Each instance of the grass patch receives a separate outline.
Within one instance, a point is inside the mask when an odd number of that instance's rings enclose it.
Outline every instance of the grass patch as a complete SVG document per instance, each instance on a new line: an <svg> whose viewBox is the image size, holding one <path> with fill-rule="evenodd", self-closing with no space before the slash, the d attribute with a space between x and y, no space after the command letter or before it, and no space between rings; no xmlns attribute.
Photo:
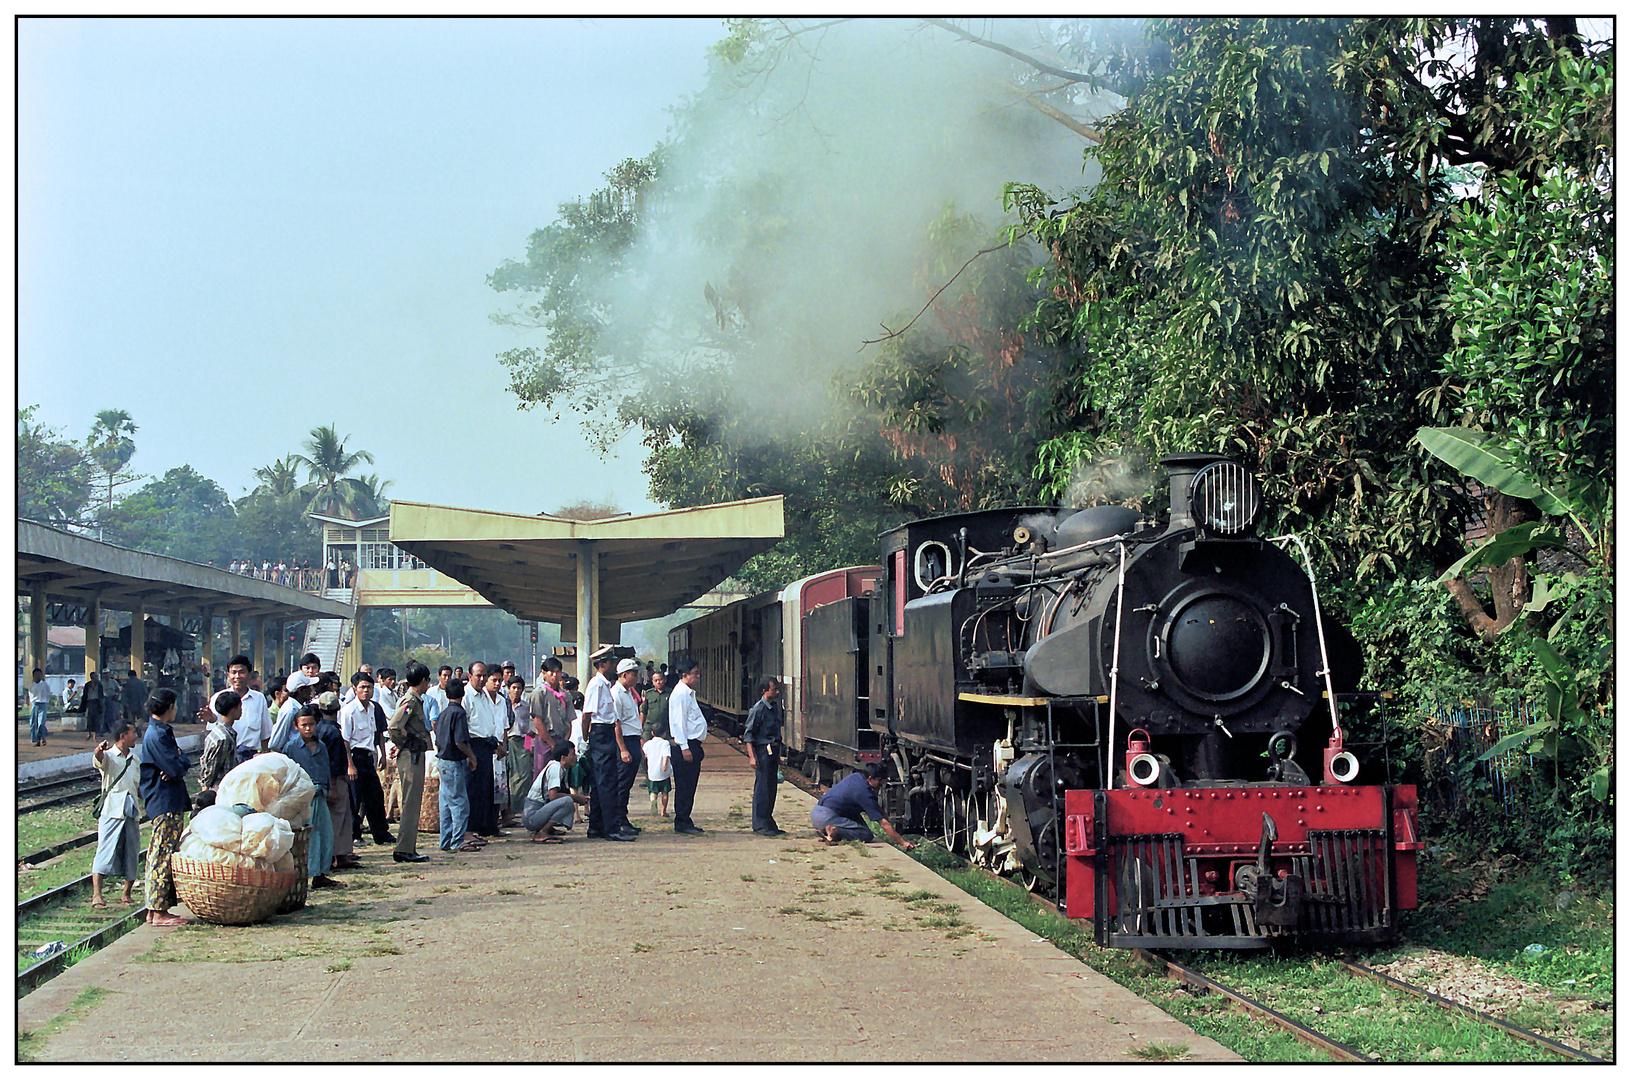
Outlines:
<svg viewBox="0 0 1631 1080"><path fill-rule="evenodd" d="M329 964L325 970L329 973L338 973L350 970L352 966L350 959Z"/></svg>
<svg viewBox="0 0 1631 1080"><path fill-rule="evenodd" d="M433 899L421 897L414 900L414 904L421 905L429 905L434 903Z"/></svg>
<svg viewBox="0 0 1631 1080"><path fill-rule="evenodd" d="M1139 1046L1130 1051L1131 1055L1145 1061L1162 1062L1179 1060L1189 1055L1189 1047L1184 1044L1158 1041Z"/></svg>
<svg viewBox="0 0 1631 1080"><path fill-rule="evenodd" d="M360 955L367 956L401 955L403 951L400 947L389 943L374 943L363 948Z"/></svg>
<svg viewBox="0 0 1631 1080"><path fill-rule="evenodd" d="M496 888L496 895L516 896L523 895L524 891L521 889L507 886Z"/></svg>
<svg viewBox="0 0 1631 1080"><path fill-rule="evenodd" d="M892 869L887 868L872 872L871 877L875 884L881 887L889 886L904 881L904 877Z"/></svg>
<svg viewBox="0 0 1631 1080"><path fill-rule="evenodd" d="M636 943L633 947L633 952L638 953L654 952L654 946L646 943Z"/></svg>
<svg viewBox="0 0 1631 1080"><path fill-rule="evenodd" d="M43 1051L48 1040L58 1034L70 1024L84 1017L113 992L99 987L89 987L79 993L64 1011L33 1031L19 1030L17 1034L17 1059L19 1063L34 1062Z"/></svg>
<svg viewBox="0 0 1631 1080"><path fill-rule="evenodd" d="M756 881L756 875L745 873L740 876L740 880L744 882L752 882Z"/></svg>

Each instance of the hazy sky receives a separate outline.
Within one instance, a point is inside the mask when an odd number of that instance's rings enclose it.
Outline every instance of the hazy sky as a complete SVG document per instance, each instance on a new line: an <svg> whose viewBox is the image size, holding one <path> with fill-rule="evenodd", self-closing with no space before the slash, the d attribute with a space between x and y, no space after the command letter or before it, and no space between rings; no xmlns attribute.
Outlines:
<svg viewBox="0 0 1631 1080"><path fill-rule="evenodd" d="M370 450L390 497L534 514L583 497L610 498L632 512L651 510L637 446L604 460L586 446L575 420L519 411L496 353L542 338L488 322L502 302L483 279L506 258L521 258L529 232L553 220L558 203L589 193L617 160L647 154L666 131L668 105L702 86L707 46L724 35L718 20L23 20L18 23L18 401L70 438L84 437L98 409L125 408L140 426L133 468L153 476L188 463L239 499L254 485L253 469L297 450L313 425L335 422L351 448Z"/></svg>

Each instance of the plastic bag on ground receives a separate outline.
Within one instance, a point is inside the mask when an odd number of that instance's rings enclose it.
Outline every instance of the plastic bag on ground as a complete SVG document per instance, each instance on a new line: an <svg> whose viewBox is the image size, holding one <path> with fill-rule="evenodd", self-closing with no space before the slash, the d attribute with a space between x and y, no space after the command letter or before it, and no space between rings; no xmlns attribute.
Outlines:
<svg viewBox="0 0 1631 1080"><path fill-rule="evenodd" d="M280 753L270 752L258 755L232 769L221 782L217 790L217 801L224 804L245 803L260 812L269 813L284 820L294 829L309 825L312 801L316 794L315 786L303 769L292 759Z"/></svg>

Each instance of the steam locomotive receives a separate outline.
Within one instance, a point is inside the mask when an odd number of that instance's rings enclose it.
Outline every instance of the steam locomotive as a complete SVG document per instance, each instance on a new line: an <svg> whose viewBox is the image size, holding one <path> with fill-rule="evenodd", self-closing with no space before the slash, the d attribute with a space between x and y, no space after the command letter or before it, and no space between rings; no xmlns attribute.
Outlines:
<svg viewBox="0 0 1631 1080"><path fill-rule="evenodd" d="M880 799L891 822L903 830L930 831L979 864L1061 898L1068 916L1091 920L1099 944L1112 947L1257 948L1293 941L1315 944L1384 942L1396 936L1398 912L1416 906L1415 852L1420 849L1414 787L1388 785L1381 763L1362 763L1346 739L1343 710L1361 708L1359 644L1321 609L1309 561L1296 537L1259 538L1262 490L1250 471L1215 454L1166 457L1171 516L1160 522L1118 505L1069 512L1030 506L959 514L906 524L881 536L881 565L829 571L733 604L670 631L670 660L697 659L702 671L699 699L714 720L730 728L746 716L759 675L774 675L786 686L786 760L822 784L876 760L890 768Z"/></svg>

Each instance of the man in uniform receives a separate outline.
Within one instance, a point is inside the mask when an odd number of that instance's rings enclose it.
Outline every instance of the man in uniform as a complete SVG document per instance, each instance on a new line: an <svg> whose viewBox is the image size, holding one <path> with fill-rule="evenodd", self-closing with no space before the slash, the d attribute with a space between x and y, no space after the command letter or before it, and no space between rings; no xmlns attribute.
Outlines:
<svg viewBox="0 0 1631 1080"><path fill-rule="evenodd" d="M752 825L754 833L774 838L786 835L773 820L779 762L779 747L783 722L779 703L780 685L772 676L763 676L758 683L760 697L748 712L742 739L756 776L752 801Z"/></svg>
<svg viewBox="0 0 1631 1080"><path fill-rule="evenodd" d="M421 808L426 752L430 745L429 731L424 716L422 698L430 683L428 667L416 661L408 663L403 677L408 686L388 724L387 736L396 750L396 764L403 791L399 836L393 856L395 862L427 862L429 857L416 852L418 824Z"/></svg>
<svg viewBox="0 0 1631 1080"><path fill-rule="evenodd" d="M606 646L589 657L595 673L585 687L582 714L587 729L594 779L594 790L590 807L588 836L620 841L633 841L637 834L621 828L618 807L618 780L622 765L633 762L633 752L624 743L614 704L611 683L608 676L614 661L611 646Z"/></svg>

